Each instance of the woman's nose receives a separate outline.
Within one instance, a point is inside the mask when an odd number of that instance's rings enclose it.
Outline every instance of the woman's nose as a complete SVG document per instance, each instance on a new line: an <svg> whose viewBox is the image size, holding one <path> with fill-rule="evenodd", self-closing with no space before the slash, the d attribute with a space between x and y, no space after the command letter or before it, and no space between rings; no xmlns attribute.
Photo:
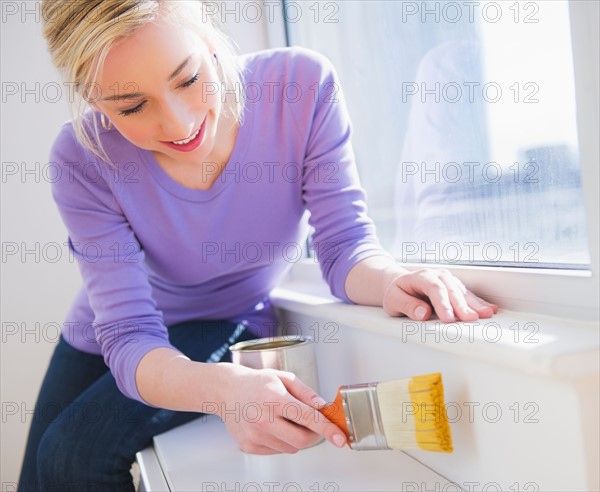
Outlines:
<svg viewBox="0 0 600 492"><path fill-rule="evenodd" d="M162 132L167 139L165 140L173 141L182 140L190 136L195 129L195 119L192 110L186 105L184 101L177 101L171 100L165 102L163 106L160 118L160 123L162 128Z"/></svg>

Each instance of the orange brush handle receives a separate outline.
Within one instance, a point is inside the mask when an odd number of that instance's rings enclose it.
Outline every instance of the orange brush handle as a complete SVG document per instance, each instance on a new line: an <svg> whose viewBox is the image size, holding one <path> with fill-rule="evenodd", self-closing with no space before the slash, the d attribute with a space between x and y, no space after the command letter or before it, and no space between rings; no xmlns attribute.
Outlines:
<svg viewBox="0 0 600 492"><path fill-rule="evenodd" d="M342 401L342 396L339 388L335 400L330 404L320 410L320 413L337 426L343 431L346 436L348 440L348 446L349 444L349 433L347 427L346 421L346 417L344 411Z"/></svg>

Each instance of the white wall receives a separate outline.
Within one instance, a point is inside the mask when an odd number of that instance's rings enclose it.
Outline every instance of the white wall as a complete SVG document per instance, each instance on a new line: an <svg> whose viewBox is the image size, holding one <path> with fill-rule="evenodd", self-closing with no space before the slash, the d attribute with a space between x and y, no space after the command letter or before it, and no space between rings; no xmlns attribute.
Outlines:
<svg viewBox="0 0 600 492"><path fill-rule="evenodd" d="M58 329L79 283L77 267L68 260L65 247L66 233L50 195L50 186L42 171L47 163L49 148L61 125L68 117L65 90L61 95L56 89L65 89L51 65L41 34L41 25L33 13L22 19L21 12L9 17L3 4L1 55L2 91L1 179L2 284L1 309L2 327L0 397L2 403L1 490L13 490L11 483L16 482L36 396L54 344L58 339ZM23 4L14 2L15 8L19 9Z"/></svg>
<svg viewBox="0 0 600 492"><path fill-rule="evenodd" d="M42 37L38 2L2 1L1 6L2 133L0 142L2 171L1 188L1 239L2 245L1 304L2 342L0 348L1 363L0 398L2 405L0 468L1 491L15 490L35 400L54 346L59 336L59 329L70 303L80 284L77 266L69 257L65 246L66 232L50 195L50 184L47 172L48 152L61 124L70 118L67 104L69 94L52 65ZM273 32L260 23L245 21L243 11L232 2L227 2L230 14L221 17L229 34L236 40L242 53L266 47L268 39L273 39Z"/></svg>

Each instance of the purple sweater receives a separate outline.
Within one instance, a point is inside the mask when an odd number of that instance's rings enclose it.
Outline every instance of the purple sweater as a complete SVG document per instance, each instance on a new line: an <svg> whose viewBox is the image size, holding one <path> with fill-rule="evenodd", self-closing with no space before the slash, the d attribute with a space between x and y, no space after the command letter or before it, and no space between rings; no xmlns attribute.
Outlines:
<svg viewBox="0 0 600 492"><path fill-rule="evenodd" d="M330 62L320 54L299 47L263 51L241 56L244 68L243 82L248 91L243 122L228 164L209 190L191 190L173 180L159 165L151 152L136 147L114 130L101 130L100 139L119 172L94 156L77 142L70 121L64 124L51 150L50 161L59 167L52 192L69 235L69 246L79 266L84 283L66 318L62 334L71 345L86 352L102 354L122 393L143 402L135 383L135 370L141 358L152 349L170 346L166 326L194 319L245 322L253 332L261 336L272 335L277 321L268 295L298 258L307 232L306 219L315 229L313 242L324 278L335 296L350 303L344 291L346 275L358 261L383 252L375 235L373 223L366 215L365 195L360 186L350 139L351 125L336 74Z"/></svg>

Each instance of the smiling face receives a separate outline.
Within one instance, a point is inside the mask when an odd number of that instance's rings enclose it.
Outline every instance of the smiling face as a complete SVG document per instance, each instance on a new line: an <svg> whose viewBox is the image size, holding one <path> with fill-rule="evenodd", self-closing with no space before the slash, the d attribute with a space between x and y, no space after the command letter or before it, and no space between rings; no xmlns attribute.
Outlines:
<svg viewBox="0 0 600 492"><path fill-rule="evenodd" d="M189 164L212 161L217 162L228 155L228 149L231 139L224 135L223 127L231 127L225 121L216 61L211 49L198 35L186 27L160 21L145 25L117 44L108 54L103 65L98 84L100 89L101 99L91 106L106 115L114 126L125 138L138 147L151 151L160 162Z"/></svg>

